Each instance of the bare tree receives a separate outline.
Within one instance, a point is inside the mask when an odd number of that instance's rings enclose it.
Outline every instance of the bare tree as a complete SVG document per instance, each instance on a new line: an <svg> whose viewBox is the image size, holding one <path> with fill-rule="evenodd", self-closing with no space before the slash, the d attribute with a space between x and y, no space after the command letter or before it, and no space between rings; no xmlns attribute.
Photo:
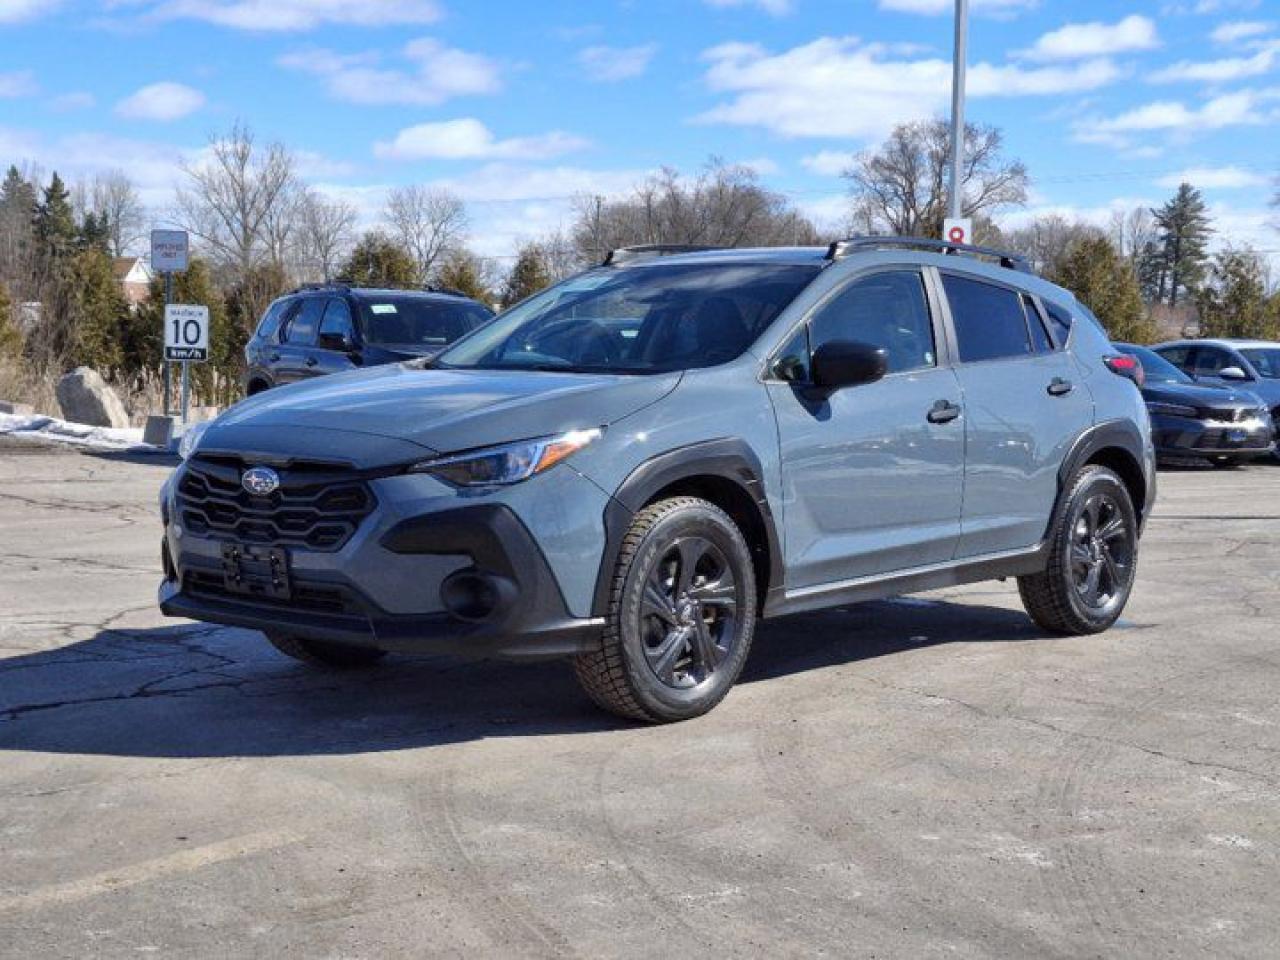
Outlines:
<svg viewBox="0 0 1280 960"><path fill-rule="evenodd" d="M851 168L842 175L850 181L853 200L853 221L858 229L904 236L940 237L947 206L947 175L951 136L948 123L939 119L900 124L878 148L858 154ZM990 215L1003 208L1025 205L1029 178L1025 167L1020 161L1003 158L1001 131L991 126L968 124L965 131L965 160L962 175L962 209L964 216Z"/></svg>
<svg viewBox="0 0 1280 960"><path fill-rule="evenodd" d="M143 237L146 224L146 212L135 184L123 170L113 169L100 174L95 177L90 188L90 205L101 216L105 214L112 256L124 256L131 247Z"/></svg>
<svg viewBox="0 0 1280 960"><path fill-rule="evenodd" d="M298 240L304 271L311 279L328 280L334 276L351 243L353 229L358 215L354 205L340 199L328 199L313 189L305 189L298 207Z"/></svg>
<svg viewBox="0 0 1280 960"><path fill-rule="evenodd" d="M1136 263L1148 245L1157 239L1158 233L1154 218L1149 208L1143 207L1136 207L1128 211L1116 211L1111 215L1110 228L1112 240L1118 251L1132 263Z"/></svg>
<svg viewBox="0 0 1280 960"><path fill-rule="evenodd" d="M426 283L443 254L464 236L467 225L466 209L462 200L451 192L415 185L392 189L388 194L385 211L385 219L399 241L414 256L419 282Z"/></svg>
<svg viewBox="0 0 1280 960"><path fill-rule="evenodd" d="M1048 214L1036 218L1025 226L1004 235L1003 245L1023 255L1037 272L1051 273L1058 269L1068 252L1084 241L1105 237L1105 232L1094 226L1056 214Z"/></svg>
<svg viewBox="0 0 1280 960"><path fill-rule="evenodd" d="M701 244L717 246L771 246L815 243L819 239L814 226L781 195L762 186L754 170L714 159L692 180L669 168L641 183L629 198L607 201L601 197L580 198L572 238L580 262L598 261L609 249L630 244L658 243Z"/></svg>
<svg viewBox="0 0 1280 960"><path fill-rule="evenodd" d="M239 282L272 256L271 222L278 202L295 186L294 158L282 144L274 143L259 149L249 128L237 122L226 135L212 138L201 160L182 164L187 182L177 190L176 216L182 225L197 238L217 264L232 273L233 282Z"/></svg>

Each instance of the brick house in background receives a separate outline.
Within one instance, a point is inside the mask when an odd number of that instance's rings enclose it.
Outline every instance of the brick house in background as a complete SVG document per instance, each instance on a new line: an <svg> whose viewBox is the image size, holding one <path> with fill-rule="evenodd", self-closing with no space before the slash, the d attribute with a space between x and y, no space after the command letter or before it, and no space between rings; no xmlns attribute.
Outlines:
<svg viewBox="0 0 1280 960"><path fill-rule="evenodd" d="M131 308L135 308L149 298L150 286L153 274L148 264L141 257L115 257L113 261L113 274Z"/></svg>

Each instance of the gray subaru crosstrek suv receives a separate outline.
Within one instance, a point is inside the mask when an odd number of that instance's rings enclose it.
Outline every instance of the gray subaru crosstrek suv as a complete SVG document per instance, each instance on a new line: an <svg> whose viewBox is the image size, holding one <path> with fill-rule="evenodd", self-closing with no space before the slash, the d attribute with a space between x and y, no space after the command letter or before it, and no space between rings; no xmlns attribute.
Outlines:
<svg viewBox="0 0 1280 960"><path fill-rule="evenodd" d="M1154 500L1154 458L1146 409L1131 374L1094 319L1070 293L1032 275L1011 255L915 240L858 238L819 248L691 250L658 246L614 251L604 264L532 296L430 361L407 362L288 386L245 400L184 441L184 461L162 489L164 579L159 602L165 614L257 629L291 657L329 667L368 665L389 651L444 651L480 657L571 658L586 693L603 708L654 723L699 716L724 697L744 666L757 620L978 580L1016 577L1025 607L1038 625L1061 635L1097 633L1117 620L1134 584L1140 532Z"/></svg>

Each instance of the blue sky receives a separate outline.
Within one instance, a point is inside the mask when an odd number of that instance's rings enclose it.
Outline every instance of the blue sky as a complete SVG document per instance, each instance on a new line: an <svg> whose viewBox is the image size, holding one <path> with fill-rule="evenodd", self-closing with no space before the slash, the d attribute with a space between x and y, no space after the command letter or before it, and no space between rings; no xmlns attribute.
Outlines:
<svg viewBox="0 0 1280 960"><path fill-rule="evenodd" d="M389 185L416 182L450 187L468 200L476 249L495 255L564 220L575 193L619 194L661 164L692 172L711 155L754 165L768 185L788 194L820 222L834 227L847 203L838 173L852 153L876 142L896 122L948 111L951 0L146 0L0 0L0 162L31 161L75 179L109 166L129 171L157 211L167 206L181 156L195 156L209 135L242 118L265 140L280 139L299 154L305 176L320 188L353 200L372 220ZM1280 163L1280 0L1149 0L1123 4L1098 0L972 0L969 118L1002 127L1010 154L1026 161L1035 183L1030 208L1003 218L1011 224L1048 209L1101 221L1111 207L1159 203L1185 175L1204 188L1224 236L1272 251L1280 246L1267 204Z"/></svg>

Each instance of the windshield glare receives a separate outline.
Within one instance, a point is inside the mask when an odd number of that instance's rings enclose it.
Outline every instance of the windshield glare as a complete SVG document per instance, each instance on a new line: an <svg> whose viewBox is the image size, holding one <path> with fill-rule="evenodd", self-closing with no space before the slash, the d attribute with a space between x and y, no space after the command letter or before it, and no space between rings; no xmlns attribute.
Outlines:
<svg viewBox="0 0 1280 960"><path fill-rule="evenodd" d="M438 366L489 369L521 369L648 374L713 366L737 358L820 271L818 264L649 264L626 268L599 268L562 282L501 315L494 323L442 354Z"/></svg>
<svg viewBox="0 0 1280 960"><path fill-rule="evenodd" d="M374 345L406 346L424 348L439 348L451 343L484 324L493 314L482 305L463 301L453 301L407 296L385 296L361 301L362 329L365 342Z"/></svg>
<svg viewBox="0 0 1280 960"><path fill-rule="evenodd" d="M1163 383L1186 384L1194 382L1189 376L1153 351L1145 348L1137 347L1123 347L1121 351L1135 357L1140 361L1147 383Z"/></svg>
<svg viewBox="0 0 1280 960"><path fill-rule="evenodd" d="M1260 376L1267 379L1280 379L1280 348L1244 348L1239 351L1255 369Z"/></svg>

